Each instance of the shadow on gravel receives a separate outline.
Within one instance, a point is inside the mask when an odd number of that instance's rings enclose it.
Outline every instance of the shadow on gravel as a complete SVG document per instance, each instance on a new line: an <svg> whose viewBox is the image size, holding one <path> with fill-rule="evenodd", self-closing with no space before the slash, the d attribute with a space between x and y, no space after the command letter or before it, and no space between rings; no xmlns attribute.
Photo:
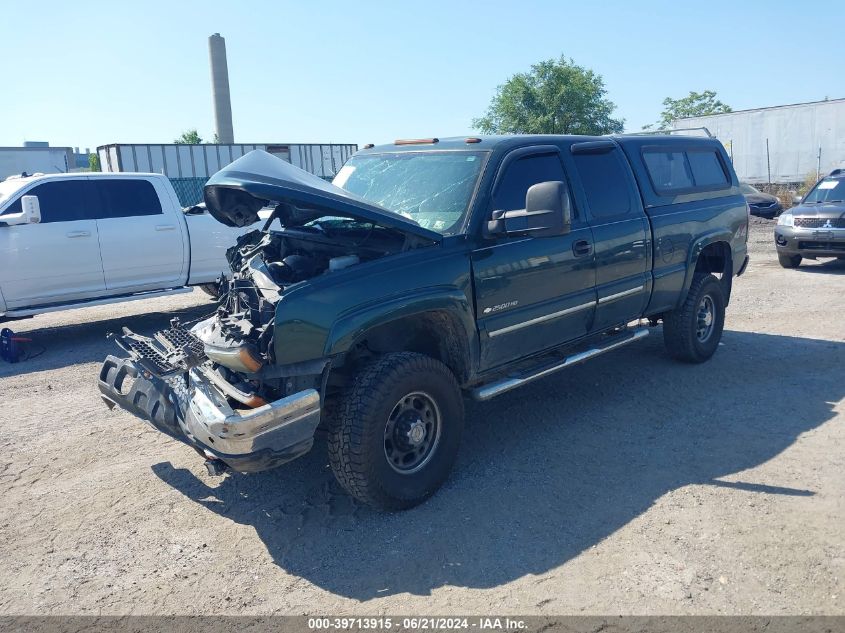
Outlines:
<svg viewBox="0 0 845 633"><path fill-rule="evenodd" d="M674 363L664 354L659 330L645 341L482 404L467 401L467 425L458 462L447 485L427 503L406 513L384 514L357 505L334 483L322 448L274 472L201 479L166 462L153 466L156 475L192 500L238 523L252 525L279 567L333 593L359 600L406 592L423 596L444 585L477 588L495 587L530 574L544 574L592 547L649 509L664 494L690 484L706 484L743 491L751 502L756 495L813 495L813 491L791 489L776 482L758 483L745 471L766 462L789 447L798 436L833 418L833 406L845 396L841 369L845 364L845 343L729 331L724 334L724 344L711 362L694 366Z"/></svg>
<svg viewBox="0 0 845 633"><path fill-rule="evenodd" d="M845 260L832 259L830 260L823 260L813 264L811 264L812 260L806 260L795 270L806 273L814 273L837 274L841 275L845 274Z"/></svg>
<svg viewBox="0 0 845 633"><path fill-rule="evenodd" d="M12 364L0 361L0 377L55 369L83 363L103 361L107 354L117 354L121 350L106 337L110 333L120 333L125 326L139 333L148 334L168 326L171 319L176 317L185 322L197 319L214 311L215 303L210 303L172 311L119 316L111 319L20 331L20 336L33 339L28 348L37 356ZM3 322L0 328L7 327L18 332L17 324L32 324L32 320ZM92 375L92 381L96 379L96 375Z"/></svg>

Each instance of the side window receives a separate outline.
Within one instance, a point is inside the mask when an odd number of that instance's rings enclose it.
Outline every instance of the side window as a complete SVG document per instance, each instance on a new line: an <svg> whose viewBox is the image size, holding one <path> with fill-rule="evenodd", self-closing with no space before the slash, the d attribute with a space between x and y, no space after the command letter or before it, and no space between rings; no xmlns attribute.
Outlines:
<svg viewBox="0 0 845 633"><path fill-rule="evenodd" d="M718 155L715 151L706 150L704 151L687 151L687 157L689 162L696 187L716 188L728 185L729 181Z"/></svg>
<svg viewBox="0 0 845 633"><path fill-rule="evenodd" d="M642 155L655 189L659 192L680 189L689 189L694 186L690 167L684 152L645 150Z"/></svg>
<svg viewBox="0 0 845 633"><path fill-rule="evenodd" d="M509 211L509 210L524 209L527 191L532 185L548 181L566 181L562 165L557 154L539 154L524 157L511 162L498 182L493 195L493 209Z"/></svg>
<svg viewBox="0 0 845 633"><path fill-rule="evenodd" d="M22 206L21 197L19 197L7 207L7 208L0 212L0 216L8 214L16 214L22 212ZM25 193L21 195L26 195Z"/></svg>
<svg viewBox="0 0 845 633"><path fill-rule="evenodd" d="M86 219L90 219L90 201L88 195L88 180L57 180L42 183L23 193L4 213L16 213L21 212L21 196L26 195L34 195L38 197L41 214L41 223L66 222Z"/></svg>
<svg viewBox="0 0 845 633"><path fill-rule="evenodd" d="M93 181L99 194L101 206L96 215L96 219L118 218L136 216L144 216L162 214L162 208L154 186L149 181L130 179L115 179L108 178Z"/></svg>
<svg viewBox="0 0 845 633"><path fill-rule="evenodd" d="M607 151L609 152L577 154L574 157L579 177L583 186L591 213L594 218L599 218L619 215L628 213L631 209L631 197L628 185L628 177L625 166L621 161L618 150Z"/></svg>

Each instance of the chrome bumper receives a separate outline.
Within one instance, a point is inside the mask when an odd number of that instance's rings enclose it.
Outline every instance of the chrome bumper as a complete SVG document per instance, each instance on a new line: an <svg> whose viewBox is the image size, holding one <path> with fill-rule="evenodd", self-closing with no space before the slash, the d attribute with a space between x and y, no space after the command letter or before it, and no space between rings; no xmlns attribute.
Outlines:
<svg viewBox="0 0 845 633"><path fill-rule="evenodd" d="M208 459L221 461L234 470L242 472L252 472L270 469L296 458L310 450L321 415L320 396L316 389L307 389L253 409L234 410L216 387L196 369L190 370L188 392L180 402L171 384L145 370L131 359L108 356L100 371L98 386L109 409L117 405L149 423L158 430L192 447ZM133 379L129 389L123 388L126 378Z"/></svg>
<svg viewBox="0 0 845 633"><path fill-rule="evenodd" d="M307 389L254 409L238 411L233 410L219 391L195 370L191 370L190 377L194 390L185 415L184 426L187 433L215 453L224 456L242 456L264 451L276 451L299 444L312 438L319 423L321 414L319 393L314 389Z"/></svg>

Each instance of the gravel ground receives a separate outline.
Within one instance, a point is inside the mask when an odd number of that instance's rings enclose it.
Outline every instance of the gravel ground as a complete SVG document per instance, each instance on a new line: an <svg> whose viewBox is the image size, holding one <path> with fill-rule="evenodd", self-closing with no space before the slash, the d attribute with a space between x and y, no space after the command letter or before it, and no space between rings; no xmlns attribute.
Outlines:
<svg viewBox="0 0 845 633"><path fill-rule="evenodd" d="M845 262L809 263L797 270L781 270L771 247L771 222L753 223L752 265L736 283L721 349L709 363L693 367L672 362L663 351L660 331L639 343L483 404L468 402L468 422L459 460L447 486L425 505L402 514L382 514L354 504L334 483L323 448L270 473L210 479L194 451L153 431L122 411L107 412L93 384L101 361L113 348L104 335L125 325L142 332L165 326L170 317L197 318L212 308L202 293L47 315L12 324L46 349L40 357L17 365L0 364L0 495L0 569L0 614L305 614L315 613L486 614L845 614L845 470Z"/></svg>

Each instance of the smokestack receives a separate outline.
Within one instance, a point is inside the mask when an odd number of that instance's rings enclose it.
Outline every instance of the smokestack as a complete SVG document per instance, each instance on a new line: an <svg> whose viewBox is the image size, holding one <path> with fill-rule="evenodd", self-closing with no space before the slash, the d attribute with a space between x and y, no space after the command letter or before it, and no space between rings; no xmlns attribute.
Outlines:
<svg viewBox="0 0 845 633"><path fill-rule="evenodd" d="M219 144L234 144L231 104L225 43L225 39L217 32L209 37L209 54L211 70L213 101L216 131Z"/></svg>

